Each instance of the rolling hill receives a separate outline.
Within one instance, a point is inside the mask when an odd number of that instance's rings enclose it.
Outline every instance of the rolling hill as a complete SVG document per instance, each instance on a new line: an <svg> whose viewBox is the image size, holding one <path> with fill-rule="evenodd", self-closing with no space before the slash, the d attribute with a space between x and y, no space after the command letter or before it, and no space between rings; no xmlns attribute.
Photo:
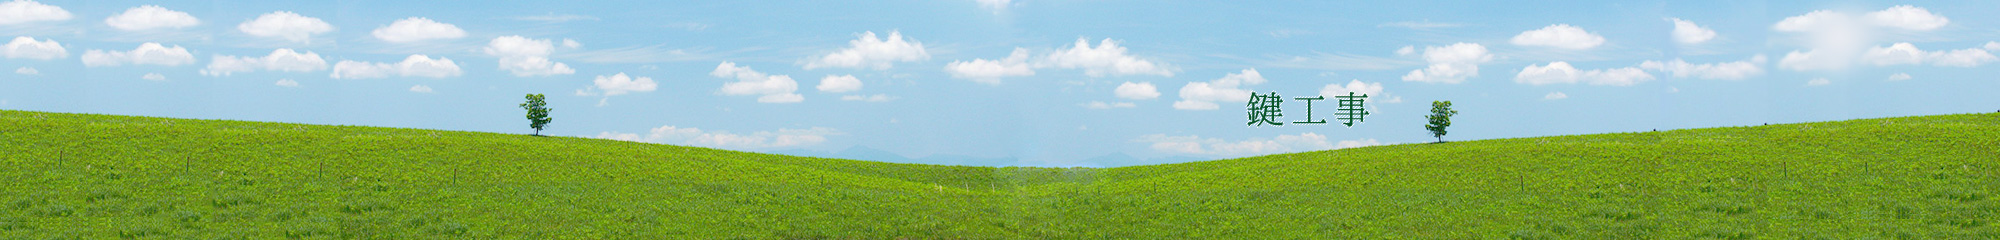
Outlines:
<svg viewBox="0 0 2000 240"><path fill-rule="evenodd" d="M0 239L199 238L203 239L340 238L405 239L453 238L492 239L1097 239L1352 239L1479 239L1814 238L2000 239L2000 114L1960 114L1775 125L1393 145L1174 164L1108 168L1002 168L887 163L777 155L596 139L471 132L11 111L0 111Z"/></svg>

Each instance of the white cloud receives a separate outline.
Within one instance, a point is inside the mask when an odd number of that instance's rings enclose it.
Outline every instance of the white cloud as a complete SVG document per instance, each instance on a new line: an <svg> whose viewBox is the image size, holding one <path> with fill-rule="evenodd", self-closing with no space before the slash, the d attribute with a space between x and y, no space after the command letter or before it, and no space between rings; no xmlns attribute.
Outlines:
<svg viewBox="0 0 2000 240"><path fill-rule="evenodd" d="M1025 76L1031 76L1036 73L1026 61L1029 57L1029 50L1022 48L1015 48L1009 56L1001 60L975 59L971 61L954 61L946 66L945 71L951 74L953 78L968 79L985 84L1000 84L1000 77Z"/></svg>
<svg viewBox="0 0 2000 240"><path fill-rule="evenodd" d="M621 72L616 74L608 76L602 75L596 76L591 87L585 90L578 90L579 95L610 96L622 95L627 93L642 92L650 92L657 89L657 85L655 81L649 77L631 77Z"/></svg>
<svg viewBox="0 0 2000 240"><path fill-rule="evenodd" d="M828 75L822 79L816 88L820 91L825 92L832 92L834 93L856 91L862 89L863 83L855 77L851 75L841 75L837 76L833 75Z"/></svg>
<svg viewBox="0 0 2000 240"><path fill-rule="evenodd" d="M805 129L788 129L782 128L775 131L761 131L749 134L735 134L724 131L705 131L698 128L683 128L669 125L651 129L645 136L635 133L601 132L596 138L628 141L700 146L730 149L765 149L810 146L821 144L827 140L827 136L845 134L835 129L820 127Z"/></svg>
<svg viewBox="0 0 2000 240"><path fill-rule="evenodd" d="M147 73L141 77L141 79L155 81L164 81L168 79L164 76L164 75L156 73Z"/></svg>
<svg viewBox="0 0 2000 240"><path fill-rule="evenodd" d="M996 12L1003 11L1011 4L1011 0L975 0L980 7L992 10Z"/></svg>
<svg viewBox="0 0 2000 240"><path fill-rule="evenodd" d="M855 101L878 102L885 102L893 100L898 98L882 94L876 94L874 95L850 95L842 96L840 100L847 101Z"/></svg>
<svg viewBox="0 0 2000 240"><path fill-rule="evenodd" d="M724 95L762 95L756 100L763 103L794 103L803 101L803 96L795 93L798 86L796 81L786 75L769 75L756 71L746 66L738 67L735 63L724 61L709 75L716 77L737 79L739 81L726 83L720 90Z"/></svg>
<svg viewBox="0 0 2000 240"><path fill-rule="evenodd" d="M1136 107L1136 103L1126 102L1116 102L1110 103L1099 101L1092 101L1084 104L1080 104L1080 106L1091 109L1099 109L1122 108L1131 108Z"/></svg>
<svg viewBox="0 0 2000 240"><path fill-rule="evenodd" d="M1349 94L1364 95L1368 96L1365 100L1372 100L1378 97L1387 97L1384 94L1384 89L1381 83L1368 83L1360 81L1357 79L1349 82L1345 85L1337 83L1329 84L1323 87L1319 92L1320 96L1325 97L1332 101L1334 96L1345 96ZM1400 98L1396 98L1396 102L1400 102Z"/></svg>
<svg viewBox="0 0 2000 240"><path fill-rule="evenodd" d="M1592 85L1629 86L1642 82L1653 80L1653 76L1638 68L1632 67L1606 69L1580 70L1563 61L1549 62L1546 66L1530 65L1523 68L1514 79L1518 83L1535 85L1556 84L1571 84L1580 82Z"/></svg>
<svg viewBox="0 0 2000 240"><path fill-rule="evenodd" d="M201 75L212 76L228 76L235 72L249 72L261 69L264 70L290 72L307 72L327 69L327 64L318 54L311 52L299 53L291 49L280 48L263 57L244 57L221 55L214 55L206 68L200 71Z"/></svg>
<svg viewBox="0 0 2000 240"><path fill-rule="evenodd" d="M345 60L335 64L330 77L336 79L352 79L383 78L392 76L441 78L461 76L463 71L453 60L441 57L434 59L422 54L414 54L407 57L402 61L394 64Z"/></svg>
<svg viewBox="0 0 2000 240"><path fill-rule="evenodd" d="M19 67L15 72L15 73L23 75L38 75L39 73L40 72L36 69L31 67Z"/></svg>
<svg viewBox="0 0 2000 240"><path fill-rule="evenodd" d="M0 49L0 53L11 59L16 58L44 60L63 58L67 57L67 51L61 44L51 39L46 39L42 41L37 41L30 37L21 36L14 39L10 42L4 45L4 49Z"/></svg>
<svg viewBox="0 0 2000 240"><path fill-rule="evenodd" d="M177 11L154 5L145 5L137 7L130 8L120 14L109 17L104 20L107 25L117 29L131 31L167 28L178 29L196 26L200 24L199 20L188 13Z"/></svg>
<svg viewBox="0 0 2000 240"><path fill-rule="evenodd" d="M1928 31L1937 29L1948 24L1948 19L1931 13L1923 8L1903 5L1857 16L1852 14L1827 10L1820 10L1786 18L1772 26L1773 31L1803 33L1800 39L1807 49L1791 51L1779 61L1779 68L1799 71L1822 70L1844 70L1859 58L1864 62L1874 62L1880 66L1885 61L1899 63L1910 59L1871 59L1864 50L1868 50L1880 36L1895 36L1893 30L1914 31ZM1960 57L1976 57L1974 52L1964 52ZM1975 62L1959 61L1951 64L1977 63ZM1956 60L1975 60L1962 58ZM1874 56L1879 57L1896 57L1892 56Z"/></svg>
<svg viewBox="0 0 2000 240"><path fill-rule="evenodd" d="M1983 46L1984 49L1991 51L2000 51L2000 42L1989 41L1989 42L1984 45Z"/></svg>
<svg viewBox="0 0 2000 240"><path fill-rule="evenodd" d="M804 69L810 69L831 67L888 69L892 67L894 62L905 62L929 59L929 55L921 43L906 39L896 31L892 31L886 39L878 38L876 34L871 31L861 34L858 39L850 41L850 47L839 50L833 53L817 57L805 64Z"/></svg>
<svg viewBox="0 0 2000 240"><path fill-rule="evenodd" d="M1249 98L1251 90L1242 89L1243 86L1259 84L1267 81L1254 69L1246 69L1238 73L1231 73L1222 78L1207 82L1191 82L1183 86L1179 91L1179 95L1182 100L1174 103L1173 108L1181 110L1212 110L1220 108L1216 102L1235 103L1246 102Z"/></svg>
<svg viewBox="0 0 2000 240"><path fill-rule="evenodd" d="M1466 78L1478 76L1478 65L1492 60L1493 55L1489 54L1486 48L1478 44L1461 42L1442 47L1434 46L1426 46L1422 57L1430 64L1424 69L1414 70L1402 77L1404 81L1453 84L1462 83Z"/></svg>
<svg viewBox="0 0 2000 240"><path fill-rule="evenodd" d="M1873 47L1861 54L1863 61L1879 66L1902 65L1918 65L1929 63L1935 66L1966 67L1975 67L1988 62L1992 62L2000 59L1986 50L1979 48L1972 48L1942 51L1924 51L1907 42L1893 44L1888 47Z"/></svg>
<svg viewBox="0 0 2000 240"><path fill-rule="evenodd" d="M157 43L147 42L130 51L117 51L89 50L80 57L85 66L93 67L102 66L119 66L125 64L175 66L194 63L195 59L187 49L179 46L167 47Z"/></svg>
<svg viewBox="0 0 2000 240"><path fill-rule="evenodd" d="M1565 94L1561 92L1552 92L1544 96L1545 101L1546 100L1556 100L1565 99L1569 97Z"/></svg>
<svg viewBox="0 0 2000 240"><path fill-rule="evenodd" d="M288 41L303 43L309 43L312 35L330 32L334 30L333 26L317 18L307 17L288 11L278 11L264 14L255 19L238 24L237 29L249 35L263 37L274 37L284 39Z"/></svg>
<svg viewBox="0 0 2000 240"><path fill-rule="evenodd" d="M1170 136L1162 134L1156 134L1140 136L1135 142L1149 143L1151 149L1165 153L1233 157L1348 148L1372 146L1383 144L1375 139L1364 139L1340 141L1337 143L1327 140L1325 136L1314 133L1303 133L1295 135L1279 135L1271 139L1255 138L1237 141L1228 141L1216 138L1203 138L1195 135L1181 136Z"/></svg>
<svg viewBox="0 0 2000 240"><path fill-rule="evenodd" d="M290 87L296 88L300 86L298 82L290 79L281 79L273 83L275 86Z"/></svg>
<svg viewBox="0 0 2000 240"><path fill-rule="evenodd" d="M1155 75L1169 77L1174 75L1173 70L1160 64L1128 55L1126 47L1118 46L1116 41L1108 38L1102 40L1097 47L1091 47L1086 39L1080 38L1072 47L1058 50L1045 56L1042 62L1034 64L1038 67L1052 67L1068 69L1083 69L1086 75L1097 77L1108 75Z"/></svg>
<svg viewBox="0 0 2000 240"><path fill-rule="evenodd" d="M1566 24L1555 24L1540 29L1523 32L1513 37L1510 41L1514 45L1552 47L1568 49L1587 49L1596 47L1604 43L1606 39L1596 34L1588 32L1581 28Z"/></svg>
<svg viewBox="0 0 2000 240"><path fill-rule="evenodd" d="M1883 10L1869 13L1865 17L1872 21L1870 22L1878 25L1913 30L1931 30L1939 28L1949 23L1948 19L1942 16L1936 15L1925 9L1907 5L1899 5Z"/></svg>
<svg viewBox="0 0 2000 240"><path fill-rule="evenodd" d="M582 45L579 41L573 40L575 39L564 38L561 43L563 47L570 48L581 48L583 44Z"/></svg>
<svg viewBox="0 0 2000 240"><path fill-rule="evenodd" d="M498 57L500 68L520 77L560 75L572 74L576 71L563 63L553 61L547 57L554 52L554 46L549 40L528 38L517 35L498 37L490 41L488 47L484 48L484 53Z"/></svg>
<svg viewBox="0 0 2000 240"><path fill-rule="evenodd" d="M1668 73L1675 77L1684 78L1692 76L1698 78L1709 79L1739 80L1762 74L1764 71L1760 66L1765 63L1767 58L1761 54L1754 56L1750 59L1741 61L1698 64L1692 64L1678 58L1668 62L1650 61L1641 62L1639 68Z"/></svg>
<svg viewBox="0 0 2000 240"><path fill-rule="evenodd" d="M9 25L33 22L48 21L61 21L70 19L72 17L69 12L59 7L45 4L30 0L15 0L2 3L0 3L0 25Z"/></svg>
<svg viewBox="0 0 2000 240"><path fill-rule="evenodd" d="M1156 98L1161 95L1155 86L1149 82L1142 82L1138 83L1130 82L1124 82L1114 90L1114 95L1120 98L1139 100L1144 100Z"/></svg>
<svg viewBox="0 0 2000 240"><path fill-rule="evenodd" d="M1843 25L1849 25L1845 23L1852 20L1846 14L1827 10L1817 10L1796 16L1788 17L1773 25L1774 30L1790 32L1806 32L1821 28L1833 27Z"/></svg>
<svg viewBox="0 0 2000 240"><path fill-rule="evenodd" d="M1414 46L1410 45L1406 45L1406 46L1400 48L1395 51L1395 54L1401 56L1405 56L1410 55L1415 53L1415 49Z"/></svg>
<svg viewBox="0 0 2000 240"><path fill-rule="evenodd" d="M438 22L427 18L419 17L411 17L395 21L389 25L378 28L372 31L371 35L381 41L402 43L436 39L455 39L465 37L466 32L452 24Z"/></svg>
<svg viewBox="0 0 2000 240"><path fill-rule="evenodd" d="M1888 77L1887 80L1892 81L1899 81L1908 80L1912 79L1912 76L1911 76L1906 73L1897 73Z"/></svg>
<svg viewBox="0 0 2000 240"><path fill-rule="evenodd" d="M1711 29L1700 26L1691 21L1678 18L1668 18L1674 24L1674 28L1672 32L1672 38L1677 42L1684 44L1696 44L1705 42L1711 40L1718 34Z"/></svg>
<svg viewBox="0 0 2000 240"><path fill-rule="evenodd" d="M1830 83L1829 79L1823 78L1817 78L1809 80L1806 84L1806 86L1820 86L1829 85Z"/></svg>
<svg viewBox="0 0 2000 240"><path fill-rule="evenodd" d="M427 86L423 85L415 85L408 89L408 90L412 92L421 93L433 93L433 89Z"/></svg>
<svg viewBox="0 0 2000 240"><path fill-rule="evenodd" d="M1830 50L1824 51L1817 49L1812 50L1800 51L1795 50L1787 53L1779 62L1777 67L1797 71L1822 70L1836 70L1845 68L1849 59L1844 55L1852 55L1848 53L1832 51Z"/></svg>

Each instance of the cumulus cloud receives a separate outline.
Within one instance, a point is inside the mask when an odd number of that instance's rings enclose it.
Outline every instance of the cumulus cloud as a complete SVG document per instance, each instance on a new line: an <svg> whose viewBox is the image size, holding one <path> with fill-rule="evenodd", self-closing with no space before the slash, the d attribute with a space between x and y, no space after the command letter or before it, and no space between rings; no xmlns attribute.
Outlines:
<svg viewBox="0 0 2000 240"><path fill-rule="evenodd" d="M1489 53L1485 47L1478 44L1461 42L1442 47L1434 46L1427 46L1424 51L1423 57L1428 64L1428 68L1414 70L1402 77L1404 81L1453 84L1462 83L1466 78L1478 76L1478 65L1492 60L1493 56Z"/></svg>
<svg viewBox="0 0 2000 240"><path fill-rule="evenodd" d="M643 142L697 146L744 150L785 148L817 145L826 142L828 136L845 134L833 128L816 127L805 129L790 129L782 128L775 131L761 131L749 134L735 134L724 131L706 131L698 128L682 127L668 125L652 129L643 135L637 133L601 132L596 138L638 142Z"/></svg>
<svg viewBox="0 0 2000 240"><path fill-rule="evenodd" d="M298 82L290 79L281 79L273 83L275 86L288 87L293 87L295 88L300 86Z"/></svg>
<svg viewBox="0 0 2000 240"><path fill-rule="evenodd" d="M1692 77L1706 79L1741 80L1751 76L1761 75L1764 71L1761 66L1768 60L1762 54L1753 56L1751 59L1740 61L1715 63L1693 64L1678 58L1668 62L1654 61L1646 61L1641 63L1639 68L1667 73L1675 77L1680 78Z"/></svg>
<svg viewBox="0 0 2000 240"><path fill-rule="evenodd" d="M926 51L921 42L906 39L896 31L892 31L886 39L878 38L876 34L871 31L861 34L858 39L850 41L850 47L839 50L833 53L817 57L805 64L804 69L826 68L830 67L887 69L892 67L894 62L905 62L929 59L930 55Z"/></svg>
<svg viewBox="0 0 2000 240"><path fill-rule="evenodd" d="M760 95L757 102L768 103L794 103L803 101L803 96L795 93L798 83L787 75L770 75L755 71L749 67L745 66L739 67L735 63L726 61L719 64L717 68L710 73L711 76L723 78L733 78L739 81L725 83L720 92L726 95L736 96L741 95Z"/></svg>
<svg viewBox="0 0 2000 240"><path fill-rule="evenodd" d="M1246 69L1238 73L1231 73L1221 78L1207 82L1191 82L1185 85L1179 90L1179 95L1182 100L1174 103L1173 108L1181 110L1212 110L1220 108L1216 102L1233 103L1247 102L1252 90L1243 89L1244 86L1263 83L1267 81L1254 69Z"/></svg>
<svg viewBox="0 0 2000 240"><path fill-rule="evenodd" d="M438 22L427 18L419 17L411 17L395 21L389 25L378 28L372 31L371 36L383 41L399 43L438 39L455 39L465 37L466 32L452 24Z"/></svg>
<svg viewBox="0 0 2000 240"><path fill-rule="evenodd" d="M553 61L547 57L554 52L554 44L546 39L533 39L516 35L499 37L490 41L488 46L483 49L485 53L499 58L500 69L508 71L518 77L561 75L572 74L576 71L563 63Z"/></svg>
<svg viewBox="0 0 2000 240"><path fill-rule="evenodd" d="M164 76L164 75L156 73L148 73L141 76L141 79L153 81L164 81L168 79Z"/></svg>
<svg viewBox="0 0 2000 240"><path fill-rule="evenodd" d="M1114 90L1114 95L1120 98L1139 100L1143 100L1156 98L1161 95L1155 86L1149 82L1141 82L1137 83L1131 82L1124 82Z"/></svg>
<svg viewBox="0 0 2000 240"><path fill-rule="evenodd" d="M23 75L38 75L39 73L40 72L36 69L31 67L19 67L15 72L15 73Z"/></svg>
<svg viewBox="0 0 2000 240"><path fill-rule="evenodd" d="M453 60L442 57L434 59L422 54L414 54L407 57L402 61L395 63L384 63L344 60L335 64L330 77L336 79L354 79L383 78L392 76L441 78L454 77L462 75L462 70Z"/></svg>
<svg viewBox="0 0 2000 240"><path fill-rule="evenodd" d="M1684 44L1696 44L1708 41L1716 37L1717 33L1711 29L1698 25L1691 21L1678 18L1668 18L1673 24L1672 37L1675 41Z"/></svg>
<svg viewBox="0 0 2000 240"><path fill-rule="evenodd" d="M37 41L30 37L16 37L10 42L4 45L4 49L0 49L0 53L11 59L18 58L25 59L48 60L67 57L67 51L61 44L51 39L46 39L42 41Z"/></svg>
<svg viewBox="0 0 2000 240"><path fill-rule="evenodd" d="M656 82L649 77L631 77L621 72L616 74L607 76L603 75L596 76L593 82L594 85L583 90L578 90L578 95L591 96L614 96L637 92L650 92L656 90L657 86Z"/></svg>
<svg viewBox="0 0 2000 240"><path fill-rule="evenodd" d="M1907 42L1893 44L1888 47L1873 47L1863 53L1862 60L1877 66L1904 65L1919 65L1927 63L1937 66L1964 67L1974 67L2000 59L1983 48L1971 48L1955 50L1937 51L1927 51L1919 49L1912 44Z"/></svg>
<svg viewBox="0 0 2000 240"><path fill-rule="evenodd" d="M334 30L333 26L317 18L307 17L288 11L277 11L261 15L257 18L239 24L237 29L252 36L280 38L289 41L303 43L310 43L311 37L315 35L330 32Z"/></svg>
<svg viewBox="0 0 2000 240"><path fill-rule="evenodd" d="M433 93L433 89L430 87L423 85L415 85L408 89L408 90L412 92L421 93Z"/></svg>
<svg viewBox="0 0 2000 240"><path fill-rule="evenodd" d="M1899 5L1890 8L1870 13L1865 16L1871 23L1882 26L1913 30L1933 30L1947 25L1950 21L1946 18L1932 13L1926 9L1907 5Z"/></svg>
<svg viewBox="0 0 2000 240"><path fill-rule="evenodd" d="M1083 69L1086 75L1097 77L1108 75L1155 75L1169 77L1174 75L1173 70L1161 64L1128 55L1125 47L1117 45L1117 41L1107 38L1103 40L1095 47L1090 46L1087 39L1079 38L1075 44L1069 48L1060 49L1043 57L1043 62L1035 64L1039 67L1051 67L1069 69Z"/></svg>
<svg viewBox="0 0 2000 240"><path fill-rule="evenodd" d="M1561 92L1552 92L1544 96L1545 101L1546 100L1556 100L1565 99L1569 97L1565 94Z"/></svg>
<svg viewBox="0 0 2000 240"><path fill-rule="evenodd" d="M1351 93L1357 95L1367 95L1366 100L1372 100L1378 97L1385 97L1384 92L1384 88L1381 83L1368 83L1360 81L1357 79L1349 82L1345 85L1337 83L1329 84L1323 87L1319 93L1323 97L1327 97L1330 101L1335 96L1345 96Z"/></svg>
<svg viewBox="0 0 2000 240"><path fill-rule="evenodd" d="M327 69L327 63L318 54L311 52L300 53L288 48L280 48L263 57L244 57L221 55L214 55L209 65L199 73L208 76L228 76L236 72L248 72L260 70L291 72L307 72Z"/></svg>
<svg viewBox="0 0 2000 240"><path fill-rule="evenodd" d="M104 19L105 24L117 29L131 31L158 29L168 28L177 29L191 27L199 25L200 21L188 13L177 11L154 5L145 5L131 8L119 14Z"/></svg>
<svg viewBox="0 0 2000 240"><path fill-rule="evenodd" d="M1906 73L1897 73L1888 77L1887 80L1892 81L1899 81L1908 80L1912 79L1912 76L1911 76Z"/></svg>
<svg viewBox="0 0 2000 240"><path fill-rule="evenodd" d="M1984 45L1983 46L1984 49L1991 51L2000 51L2000 42L1996 42L1990 41Z"/></svg>
<svg viewBox="0 0 2000 240"><path fill-rule="evenodd" d="M1882 55L1864 56L1879 36L1887 36L1886 31L1928 31L1937 29L1949 24L1950 20L1921 8L1905 5L1901 5L1882 10L1859 15L1827 10L1819 10L1796 16L1788 17L1773 25L1771 29L1782 32L1799 33L1807 49L1791 51L1778 61L1779 68L1797 71L1828 70L1844 70L1858 60L1884 65L1884 60L1898 64L1911 59L1886 60L1872 57L1903 57ZM1979 58L1975 52L1961 52L1959 57ZM1949 64L1963 64L1976 62L1958 61ZM1956 60L1974 60L1961 58Z"/></svg>
<svg viewBox="0 0 2000 240"><path fill-rule="evenodd" d="M0 25L10 25L34 22L49 21L61 21L70 19L72 16L69 12L59 7L45 4L30 0L14 0L3 3L0 3Z"/></svg>
<svg viewBox="0 0 2000 240"><path fill-rule="evenodd" d="M1555 61L1543 66L1532 64L1522 69L1515 79L1517 83L1534 85L1557 84L1571 84L1580 82L1592 85L1629 86L1642 82L1653 80L1653 76L1638 68L1632 67L1606 69L1580 70L1563 61Z"/></svg>
<svg viewBox="0 0 2000 240"><path fill-rule="evenodd" d="M890 96L883 94L876 94L874 95L850 95L842 96L840 99L844 101L854 101L877 102L884 102L891 101L897 99L896 97Z"/></svg>
<svg viewBox="0 0 2000 240"><path fill-rule="evenodd" d="M186 48L178 46L167 47L158 43L147 42L130 51L120 51L90 50L84 53L80 58L84 65L89 67L108 66L119 66L125 64L175 66L194 63L195 59Z"/></svg>
<svg viewBox="0 0 2000 240"><path fill-rule="evenodd" d="M1254 138L1236 141L1229 141L1217 138L1203 138L1195 135L1175 136L1156 134L1140 136L1135 142L1147 143L1152 150L1173 154L1206 155L1228 157L1234 157L1284 153L1361 147L1383 145L1375 139L1362 139L1334 142L1328 140L1325 136L1314 133L1303 133L1295 135L1279 135L1273 138Z"/></svg>
<svg viewBox="0 0 2000 240"><path fill-rule="evenodd" d="M945 70L955 78L967 79L986 84L1000 84L1000 77L1031 76L1036 73L1027 62L1030 54L1028 50L1023 48L1015 48L1007 58L999 60L975 59L971 61L955 61L947 65Z"/></svg>
<svg viewBox="0 0 2000 240"><path fill-rule="evenodd" d="M862 89L863 83L855 77L851 75L828 75L822 79L816 88L820 91L825 92L832 92L834 93L856 91Z"/></svg>
<svg viewBox="0 0 2000 240"><path fill-rule="evenodd" d="M1587 49L1596 47L1604 43L1606 39L1596 34L1588 32L1581 28L1566 24L1555 24L1540 29L1523 32L1513 37L1510 41L1514 45L1551 47L1567 49Z"/></svg>

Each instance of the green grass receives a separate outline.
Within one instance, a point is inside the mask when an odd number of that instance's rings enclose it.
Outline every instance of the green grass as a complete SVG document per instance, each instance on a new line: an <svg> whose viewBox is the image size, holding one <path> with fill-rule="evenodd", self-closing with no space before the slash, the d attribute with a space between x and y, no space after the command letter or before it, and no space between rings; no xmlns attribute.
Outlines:
<svg viewBox="0 0 2000 240"><path fill-rule="evenodd" d="M200 238L211 239L637 238L642 239L1189 239L1689 239L2000 239L2000 114L1964 114L1740 127L1395 145L1176 164L1110 168L1004 168L899 164L787 156L593 139L468 132L8 111L0 111L0 239Z"/></svg>

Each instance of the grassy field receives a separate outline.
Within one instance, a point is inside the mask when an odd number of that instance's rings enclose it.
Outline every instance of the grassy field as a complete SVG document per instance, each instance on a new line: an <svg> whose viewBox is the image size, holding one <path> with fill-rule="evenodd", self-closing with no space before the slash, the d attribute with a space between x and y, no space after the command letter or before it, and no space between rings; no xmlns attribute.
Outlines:
<svg viewBox="0 0 2000 240"><path fill-rule="evenodd" d="M668 239L1354 239L2000 239L2000 114L1963 114L1778 125L1395 145L1176 164L1110 168L1004 168L900 164L786 156L594 139L469 132L9 111L0 111L0 239L271 239L275 238Z"/></svg>

